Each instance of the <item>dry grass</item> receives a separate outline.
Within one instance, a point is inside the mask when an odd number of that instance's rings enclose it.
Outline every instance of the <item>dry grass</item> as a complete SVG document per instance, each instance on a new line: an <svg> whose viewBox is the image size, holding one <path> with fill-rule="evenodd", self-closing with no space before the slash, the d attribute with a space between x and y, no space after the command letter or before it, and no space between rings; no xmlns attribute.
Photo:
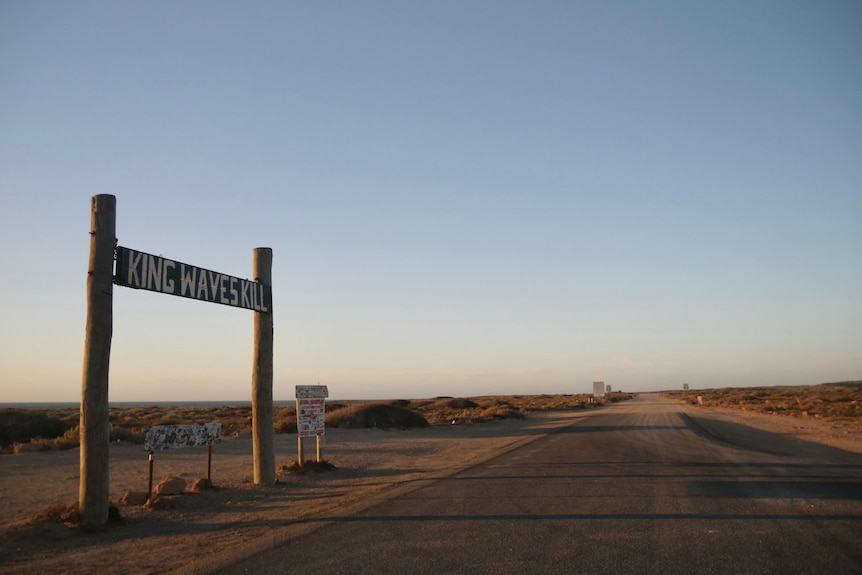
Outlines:
<svg viewBox="0 0 862 575"><path fill-rule="evenodd" d="M142 444L147 430L150 426L180 424L203 424L217 421L222 423L222 433L229 436L251 430L251 406L197 407L184 407L166 408L153 406L145 408L109 408L110 436L112 442L121 441ZM79 445L79 428L80 412L78 408L37 410L0 409L0 453L69 449Z"/></svg>
<svg viewBox="0 0 862 575"><path fill-rule="evenodd" d="M665 392L667 396L685 401L693 405L699 405L698 397L702 398L702 405L706 406L730 408L779 415L833 419L859 418L862 414L862 381L852 381L806 386L787 386L740 388L729 388Z"/></svg>
<svg viewBox="0 0 862 575"><path fill-rule="evenodd" d="M466 398L442 397L423 399L364 402L351 401L326 403L326 425L334 427L354 427L409 428L440 424L477 424L506 418L523 418L526 413L533 411L582 409L590 406L590 395L549 395L482 396ZM251 431L252 410L250 406L197 407L153 407L143 408L110 408L111 440L142 444L148 428L156 425L221 423L223 436L232 436ZM0 453L16 453L31 451L69 449L79 445L78 425L81 412L76 408L38 410L0 409ZM275 433L297 433L295 406L281 406L273 410ZM617 392L607 395L605 401L619 401L633 396Z"/></svg>
<svg viewBox="0 0 862 575"><path fill-rule="evenodd" d="M297 433L297 419L295 406L287 406L283 407L274 408L274 423L275 433L280 434L284 434Z"/></svg>
<svg viewBox="0 0 862 575"><path fill-rule="evenodd" d="M398 402L374 402L355 404L329 413L326 417L326 425L333 427L350 428L395 428L405 429L429 426L427 420L420 414L402 405Z"/></svg>

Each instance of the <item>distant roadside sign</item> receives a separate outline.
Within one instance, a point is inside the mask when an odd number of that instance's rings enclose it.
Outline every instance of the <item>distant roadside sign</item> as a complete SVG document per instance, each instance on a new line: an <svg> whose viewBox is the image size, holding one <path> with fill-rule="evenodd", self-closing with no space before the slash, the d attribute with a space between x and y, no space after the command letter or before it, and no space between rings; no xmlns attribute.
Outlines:
<svg viewBox="0 0 862 575"><path fill-rule="evenodd" d="M297 399L312 398L328 398L328 389L326 385L312 385L308 386L298 385L295 387Z"/></svg>
<svg viewBox="0 0 862 575"><path fill-rule="evenodd" d="M325 400L328 396L328 386L317 385L313 386L304 386L296 385L296 392L297 428L299 438L325 435Z"/></svg>
<svg viewBox="0 0 862 575"><path fill-rule="evenodd" d="M321 436L325 435L325 407L323 398L309 398L305 399L297 399L297 428L299 437Z"/></svg>
<svg viewBox="0 0 862 575"><path fill-rule="evenodd" d="M597 399L602 399L605 395L605 385L603 381L593 382L593 396Z"/></svg>

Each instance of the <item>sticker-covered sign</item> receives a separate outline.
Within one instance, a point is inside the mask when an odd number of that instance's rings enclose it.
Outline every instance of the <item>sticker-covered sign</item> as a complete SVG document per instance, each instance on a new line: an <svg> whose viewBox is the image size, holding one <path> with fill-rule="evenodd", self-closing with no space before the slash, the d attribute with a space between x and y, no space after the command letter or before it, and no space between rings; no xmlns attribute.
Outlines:
<svg viewBox="0 0 862 575"><path fill-rule="evenodd" d="M320 436L325 435L325 410L323 398L297 398L297 424L299 437Z"/></svg>
<svg viewBox="0 0 862 575"><path fill-rule="evenodd" d="M150 451L206 445L212 443L220 436L221 428L221 423L211 423L202 425L165 425L153 426L148 429L145 438L145 450Z"/></svg>

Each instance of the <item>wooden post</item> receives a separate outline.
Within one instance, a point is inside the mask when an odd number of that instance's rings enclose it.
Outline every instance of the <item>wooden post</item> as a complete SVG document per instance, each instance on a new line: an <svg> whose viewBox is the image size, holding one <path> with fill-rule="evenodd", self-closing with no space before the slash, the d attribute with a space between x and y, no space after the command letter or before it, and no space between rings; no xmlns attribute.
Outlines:
<svg viewBox="0 0 862 575"><path fill-rule="evenodd" d="M267 312L254 311L254 351L252 381L252 416L254 480L255 485L274 485L276 481L274 449L273 384L273 320L272 309ZM253 253L253 280L264 285L271 286L272 252L271 248L254 248Z"/></svg>
<svg viewBox="0 0 862 575"><path fill-rule="evenodd" d="M319 435L317 435L316 438L316 461L321 464L322 460L321 441L321 440Z"/></svg>
<svg viewBox="0 0 862 575"><path fill-rule="evenodd" d="M112 335L112 302L114 250L116 243L116 197L104 194L91 197L90 249L87 282L87 305L80 413L80 453L79 508L83 528L96 529L106 525L109 515L109 460L110 428L108 412L108 387L110 351Z"/></svg>
<svg viewBox="0 0 862 575"><path fill-rule="evenodd" d="M148 455L148 485L147 500L149 501L152 495L153 476L154 460L154 452L150 451Z"/></svg>
<svg viewBox="0 0 862 575"><path fill-rule="evenodd" d="M297 430L297 464L301 467L303 463L303 439L301 433L300 425L301 419L301 415L300 398L296 396L295 404L296 408Z"/></svg>
<svg viewBox="0 0 862 575"><path fill-rule="evenodd" d="M211 439L207 446L208 447L207 454L207 470L206 479L211 482L211 472L212 450L212 443Z"/></svg>

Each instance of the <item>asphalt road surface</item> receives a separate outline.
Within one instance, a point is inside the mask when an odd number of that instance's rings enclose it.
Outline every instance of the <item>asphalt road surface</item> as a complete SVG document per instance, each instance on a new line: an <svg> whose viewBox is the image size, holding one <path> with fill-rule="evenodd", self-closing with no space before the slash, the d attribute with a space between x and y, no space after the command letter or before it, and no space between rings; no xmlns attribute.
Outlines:
<svg viewBox="0 0 862 575"><path fill-rule="evenodd" d="M743 426L702 421L683 414L680 405L650 394L597 410L572 425L480 465L366 509L355 515L319 519L319 529L218 572L222 573L413 574L639 573L684 574L862 574L862 456L791 440Z"/></svg>

